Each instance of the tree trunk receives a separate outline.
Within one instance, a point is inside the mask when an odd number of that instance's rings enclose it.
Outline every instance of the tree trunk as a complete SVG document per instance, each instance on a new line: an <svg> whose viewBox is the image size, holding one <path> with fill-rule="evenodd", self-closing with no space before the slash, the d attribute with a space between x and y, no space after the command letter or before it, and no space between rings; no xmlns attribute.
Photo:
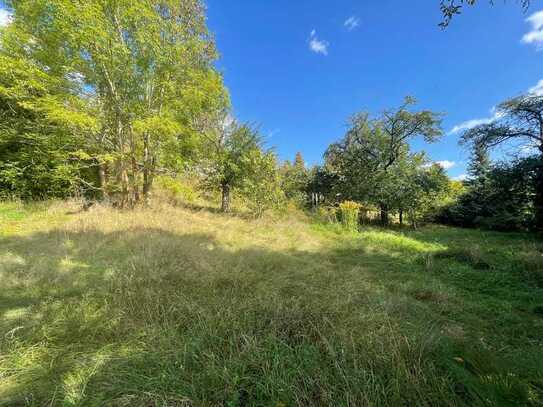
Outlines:
<svg viewBox="0 0 543 407"><path fill-rule="evenodd" d="M126 168L125 163L122 164L121 177L121 199L120 208L123 209L128 206L129 200L129 179L128 172Z"/></svg>
<svg viewBox="0 0 543 407"><path fill-rule="evenodd" d="M144 138L144 154L143 185L143 190L144 204L148 207L150 204L150 194L152 183L152 173L150 156L149 147L149 136L147 133Z"/></svg>
<svg viewBox="0 0 543 407"><path fill-rule="evenodd" d="M536 227L537 231L543 232L543 145L540 148L541 153L540 156L540 161L537 165L536 174L536 191L534 200L534 204Z"/></svg>
<svg viewBox="0 0 543 407"><path fill-rule="evenodd" d="M403 226L403 209L400 208L399 211L399 222L400 226Z"/></svg>
<svg viewBox="0 0 543 407"><path fill-rule="evenodd" d="M409 211L409 215L411 222L412 227L415 231L416 230L418 226L417 221L416 215L414 210L410 210L412 211Z"/></svg>
<svg viewBox="0 0 543 407"><path fill-rule="evenodd" d="M139 172L137 165L136 159L134 155L135 154L133 151L132 155L131 162L132 169L131 180L133 196L132 197L134 203L138 203L140 199L139 186L138 184Z"/></svg>
<svg viewBox="0 0 543 407"><path fill-rule="evenodd" d="M100 194L100 199L103 200L107 200L108 198L107 183L107 164L105 163L99 163L98 166L98 170Z"/></svg>
<svg viewBox="0 0 543 407"><path fill-rule="evenodd" d="M224 213L230 212L230 185L229 185L225 183L223 184L222 185L222 203L221 208L222 212L226 212Z"/></svg>
<svg viewBox="0 0 543 407"><path fill-rule="evenodd" d="M386 205L381 205L380 210L381 208L380 216L381 220L381 224L386 227L389 223L389 216L388 209Z"/></svg>

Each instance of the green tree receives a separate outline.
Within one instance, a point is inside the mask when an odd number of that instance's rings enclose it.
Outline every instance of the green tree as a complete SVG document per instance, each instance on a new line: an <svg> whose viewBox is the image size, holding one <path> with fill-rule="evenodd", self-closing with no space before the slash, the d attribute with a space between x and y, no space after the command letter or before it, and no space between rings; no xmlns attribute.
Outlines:
<svg viewBox="0 0 543 407"><path fill-rule="evenodd" d="M81 148L89 145L88 136L93 133L97 125L96 119L89 114L83 113L83 103L75 94L69 81L57 78L45 72L33 63L22 58L13 58L0 53L0 190L3 195L15 196L24 199L44 199L52 197L65 197L77 191L88 190L95 175L86 168L92 164L81 155Z"/></svg>
<svg viewBox="0 0 543 407"><path fill-rule="evenodd" d="M219 103L227 104L227 96L220 76L213 71L212 63L216 56L215 46L205 24L204 8L199 0L12 0L8 4L14 11L14 21L5 33L4 48L13 56L23 55L48 70L51 75L68 79L80 84L97 106L100 125L96 137L101 143L102 151L110 160L97 156L97 162L107 167L100 171L109 187L106 192L118 192L120 206L139 199L141 191L148 201L154 173L162 166L171 162L171 151L181 153L187 139L193 138L202 117Z"/></svg>
<svg viewBox="0 0 543 407"><path fill-rule="evenodd" d="M543 162L543 97L529 94L508 100L498 106L497 119L492 123L481 125L467 131L462 135L461 143L471 145L476 149L485 148L490 148L510 142L519 141L533 145L539 150L539 163ZM543 230L543 165L537 165L535 169L536 179L536 192L534 198L534 206L537 230Z"/></svg>
<svg viewBox="0 0 543 407"><path fill-rule="evenodd" d="M307 200L307 192L309 181L309 172L305 165L302 155L299 151L295 157L294 163L292 164L288 161L284 162L280 169L281 177L281 186L287 198L295 201L303 205Z"/></svg>
<svg viewBox="0 0 543 407"><path fill-rule="evenodd" d="M413 98L407 97L404 102L398 109L385 111L379 119L371 119L367 113L359 113L352 118L350 128L342 140L330 146L325 153L326 164L338 174L337 194L341 194L341 198L359 201L368 201L380 207L382 223L387 225L391 208L389 200L392 181L395 177L392 170L399 161L406 159L409 154L409 141L418 136L422 137L428 142L436 141L442 134L441 125L441 115L427 110L411 112L410 107L416 103Z"/></svg>
<svg viewBox="0 0 543 407"><path fill-rule="evenodd" d="M474 179L481 179L485 177L491 169L492 165L491 159L490 159L487 146L482 144L476 144L473 146L473 150L468 168L468 172L470 176Z"/></svg>
<svg viewBox="0 0 543 407"><path fill-rule="evenodd" d="M285 198L284 192L281 187L281 178L277 166L277 159L275 155L272 151L265 151L262 149L255 149L250 151L251 160L251 164L245 177L240 190L241 195L245 198L249 208L255 216L260 217L267 209L276 208L280 208Z"/></svg>
<svg viewBox="0 0 543 407"><path fill-rule="evenodd" d="M455 202L451 202L445 206L437 218L439 222L465 227L480 227L490 229L509 231L514 230L522 230L534 227L534 217L533 198L535 194L537 171L541 163L538 157L529 157L515 160L511 162L504 162L493 165L484 176L484 180L471 179L465 190Z"/></svg>
<svg viewBox="0 0 543 407"><path fill-rule="evenodd" d="M261 177L262 173L270 173L270 156L262 149L262 138L256 129L247 124L239 124L235 122L227 123L223 120L216 133L209 136L207 146L208 154L203 158L202 167L205 173L205 184L212 189L219 189L221 193L221 210L228 213L231 209L231 196L232 190L237 189L241 191L244 187L248 187L248 183L252 182L252 189L256 192L255 183Z"/></svg>

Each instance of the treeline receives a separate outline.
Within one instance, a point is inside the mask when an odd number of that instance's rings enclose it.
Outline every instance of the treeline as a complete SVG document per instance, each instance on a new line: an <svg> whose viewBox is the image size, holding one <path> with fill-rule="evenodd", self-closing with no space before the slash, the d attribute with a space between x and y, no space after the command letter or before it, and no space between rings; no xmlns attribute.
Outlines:
<svg viewBox="0 0 543 407"><path fill-rule="evenodd" d="M409 141L416 137L422 137L428 142L438 141L441 136L441 115L430 111L413 111L415 100L409 97L398 109L386 111L374 119L364 112L352 116L348 131L340 141L329 146L326 152L324 165L307 172L305 178L301 176L301 165L288 166L284 171L292 181L286 184L287 195L294 196L303 190L308 194L318 194L318 201L337 208L338 215L332 219L351 216L345 213L349 207L352 212L363 214L369 211L380 211L380 223L387 225L393 216L401 225L406 218L415 228L419 222L435 222L464 227L475 227L507 231L543 229L543 96L527 94L506 101L498 106L493 120L468 130L462 135L460 144L473 150L468 179L462 182L450 180L442 167L428 160L424 153L410 152ZM491 162L489 150L502 145L515 155L513 159ZM305 187L293 192L288 190L300 185L300 179L306 179ZM357 203L341 206L341 202Z"/></svg>
<svg viewBox="0 0 543 407"><path fill-rule="evenodd" d="M205 10L200 0L14 0L7 3L14 17L12 23L0 31L0 198L41 199L81 196L90 200L101 200L121 208L150 203L156 177L182 178L189 173L198 180L198 187L220 194L222 211L230 211L232 194L243 197L247 207L257 215L291 201L302 207L316 206L350 208L362 214L377 210L381 224L387 225L392 219L415 226L422 222L437 221L454 225L509 230L543 228L543 115L543 98L532 94L515 98L500 105L494 121L467 131L461 140L475 152L469 181L462 183L450 180L440 166L431 162L423 152L410 151L410 141L417 137L436 143L442 135L441 115L428 110L417 110L415 100L408 97L402 105L375 117L363 112L353 116L345 136L326 150L323 165L308 169L300 153L292 162L279 163L273 151L266 148L257 127L237 122L232 116L229 96L219 72L214 68L217 52L213 38L206 27ZM532 143L539 152L532 157L492 164L488 158L489 149L515 140Z"/></svg>

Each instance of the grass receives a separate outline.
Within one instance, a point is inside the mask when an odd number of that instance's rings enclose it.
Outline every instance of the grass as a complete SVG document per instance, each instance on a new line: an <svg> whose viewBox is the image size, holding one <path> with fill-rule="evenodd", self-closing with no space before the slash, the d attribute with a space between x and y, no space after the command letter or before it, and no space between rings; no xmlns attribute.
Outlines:
<svg viewBox="0 0 543 407"><path fill-rule="evenodd" d="M338 226L318 224L299 214L277 219L250 220L165 205L125 212L99 207L80 214L72 203L0 204L0 405L61 406L171 406L418 405L543 405L543 243L528 235L429 227L417 231L365 228L359 233L342 231Z"/></svg>

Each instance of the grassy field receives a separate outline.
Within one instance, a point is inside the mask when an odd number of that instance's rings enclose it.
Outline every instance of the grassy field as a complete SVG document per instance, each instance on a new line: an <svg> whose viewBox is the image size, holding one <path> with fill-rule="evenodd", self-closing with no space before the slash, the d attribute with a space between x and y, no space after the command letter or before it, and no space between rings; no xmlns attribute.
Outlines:
<svg viewBox="0 0 543 407"><path fill-rule="evenodd" d="M239 217L161 205L151 210L117 211L97 206L82 214L74 204L54 203L27 205L0 203L0 405L71 406L203 406L388 405L392 406L483 405L543 405L543 243L530 236L430 227L418 231L366 229L359 233L344 232L334 225L321 225L298 213L278 219L245 220Z"/></svg>

